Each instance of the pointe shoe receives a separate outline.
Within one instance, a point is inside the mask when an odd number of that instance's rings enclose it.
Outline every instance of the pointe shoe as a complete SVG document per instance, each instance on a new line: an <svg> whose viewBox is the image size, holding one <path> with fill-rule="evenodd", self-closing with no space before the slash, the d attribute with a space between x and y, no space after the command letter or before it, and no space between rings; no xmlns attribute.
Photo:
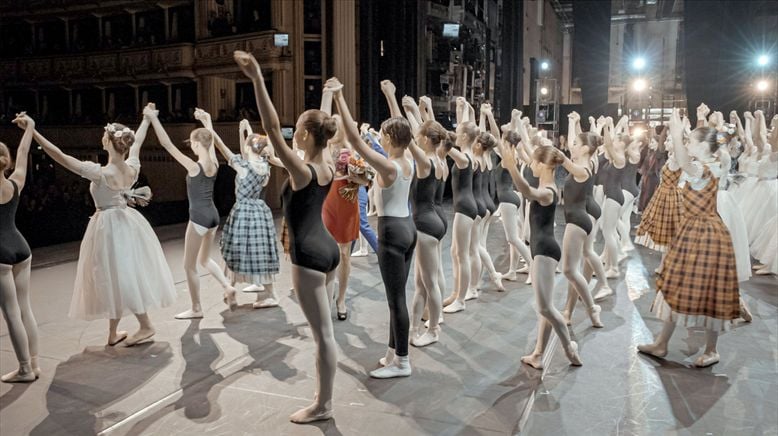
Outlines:
<svg viewBox="0 0 778 436"><path fill-rule="evenodd" d="M252 304L253 309L258 309L276 307L279 305L278 301L274 298L267 298L262 300L256 301Z"/></svg>
<svg viewBox="0 0 778 436"><path fill-rule="evenodd" d="M299 410L290 416L289 418L292 423L301 424L331 419L333 415L332 409L318 410L318 406L314 405Z"/></svg>
<svg viewBox="0 0 778 436"><path fill-rule="evenodd" d="M501 275L503 280L511 281L515 281L518 279L517 272L518 271L512 270L507 273Z"/></svg>
<svg viewBox="0 0 778 436"><path fill-rule="evenodd" d="M478 298L480 293L478 290L474 289L469 289L466 294L465 299L465 301L473 300Z"/></svg>
<svg viewBox="0 0 778 436"><path fill-rule="evenodd" d="M518 270L517 269L517 273L526 274L524 273L528 274L529 272L529 268L526 264L523 266Z"/></svg>
<svg viewBox="0 0 778 436"><path fill-rule="evenodd" d="M616 278L620 277L620 273L618 269L614 268L610 268L612 269L608 269L605 273L606 278L610 279L612 278Z"/></svg>
<svg viewBox="0 0 778 436"><path fill-rule="evenodd" d="M609 287L603 286L593 297L593 298L595 302L600 301L604 299L613 294L613 290Z"/></svg>
<svg viewBox="0 0 778 436"><path fill-rule="evenodd" d="M33 382L38 379L38 375L32 370L29 372L20 373L20 368L10 373L4 375L0 377L0 381L7 383L28 383Z"/></svg>
<svg viewBox="0 0 778 436"><path fill-rule="evenodd" d="M391 363L395 357L395 350L391 348L388 348L386 353L385 356L379 359L379 364L384 367Z"/></svg>
<svg viewBox="0 0 778 436"><path fill-rule="evenodd" d="M116 337L112 338L109 337L109 339L107 343L108 346L114 346L125 340L128 336L128 332L124 331L117 331L115 336Z"/></svg>
<svg viewBox="0 0 778 436"><path fill-rule="evenodd" d="M459 300L455 300L449 305L444 307L443 312L446 313L456 313L465 310L466 306L464 302Z"/></svg>
<svg viewBox="0 0 778 436"><path fill-rule="evenodd" d="M653 343L647 344L638 345L637 348L639 352L653 356L659 358L664 358L667 354L667 350L666 346L662 347L660 345Z"/></svg>
<svg viewBox="0 0 778 436"><path fill-rule="evenodd" d="M749 323L752 322L752 314L749 309L744 303L741 299L739 311L740 309L740 317L745 320L744 321Z"/></svg>
<svg viewBox="0 0 778 436"><path fill-rule="evenodd" d="M223 302L228 305L230 311L234 311L238 306L236 295L236 290L233 288L229 288L224 294Z"/></svg>
<svg viewBox="0 0 778 436"><path fill-rule="evenodd" d="M521 362L530 366L536 369L541 370L543 369L543 365L542 360L543 355L534 353L529 355L521 357Z"/></svg>
<svg viewBox="0 0 778 436"><path fill-rule="evenodd" d="M198 319L203 318L203 312L201 311L190 310L192 309L185 311L174 316L175 319L183 320L190 319Z"/></svg>
<svg viewBox="0 0 778 436"><path fill-rule="evenodd" d="M252 284L242 289L242 292L247 293L256 293L264 291L265 288L264 285L259 284L261 285Z"/></svg>
<svg viewBox="0 0 778 436"><path fill-rule="evenodd" d="M601 307L595 304L586 312L588 312L590 319L594 328L603 328L604 326L600 319Z"/></svg>
<svg viewBox="0 0 778 436"><path fill-rule="evenodd" d="M701 355L695 360L694 365L699 368L707 367L715 364L720 361L720 357L718 353L714 351L710 353L705 353Z"/></svg>
<svg viewBox="0 0 778 436"><path fill-rule="evenodd" d="M369 375L374 378L382 379L402 377L409 377L412 373L412 369L410 363L409 356L395 356L395 357L390 363L390 364L378 369L371 371Z"/></svg>
<svg viewBox="0 0 778 436"><path fill-rule="evenodd" d="M439 334L441 330L439 326L432 329L429 329L421 335L415 338L411 339L411 344L416 347L422 347L438 342L439 338Z"/></svg>
<svg viewBox="0 0 778 436"><path fill-rule="evenodd" d="M153 342L153 337L155 334L155 330L146 331L140 330L131 336L132 337L127 338L125 343L127 347L129 347L149 342Z"/></svg>
<svg viewBox="0 0 778 436"><path fill-rule="evenodd" d="M501 273L496 273L496 275L492 280L492 282L496 290L500 292L505 292L505 288L502 282L503 277Z"/></svg>
<svg viewBox="0 0 778 436"><path fill-rule="evenodd" d="M565 348L565 353L572 366L582 366L582 362L580 357L578 353L578 346L575 341L571 341L568 347Z"/></svg>

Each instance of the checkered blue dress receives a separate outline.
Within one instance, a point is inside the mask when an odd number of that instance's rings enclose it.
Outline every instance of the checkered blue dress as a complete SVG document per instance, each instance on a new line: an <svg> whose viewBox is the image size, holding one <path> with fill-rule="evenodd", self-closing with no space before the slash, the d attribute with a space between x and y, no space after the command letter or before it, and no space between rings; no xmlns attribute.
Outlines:
<svg viewBox="0 0 778 436"><path fill-rule="evenodd" d="M269 170L264 174L258 173L251 164L239 155L234 155L229 164L239 172L235 179L236 189L236 201L225 223L220 244L221 252L226 264L225 272L229 281L258 284L271 284L279 272L279 261L277 235L271 211L260 196L264 184L269 175ZM240 177L241 171L246 177Z"/></svg>

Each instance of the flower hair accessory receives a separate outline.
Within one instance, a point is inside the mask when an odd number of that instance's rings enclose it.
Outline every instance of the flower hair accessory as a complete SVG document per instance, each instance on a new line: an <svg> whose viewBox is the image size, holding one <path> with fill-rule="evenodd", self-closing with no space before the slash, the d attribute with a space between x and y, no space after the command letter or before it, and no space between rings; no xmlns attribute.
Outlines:
<svg viewBox="0 0 778 436"><path fill-rule="evenodd" d="M127 127L124 128L120 130L117 130L115 124L113 123L108 123L104 128L104 130L116 138L121 138L124 134L128 133L135 134L132 130Z"/></svg>

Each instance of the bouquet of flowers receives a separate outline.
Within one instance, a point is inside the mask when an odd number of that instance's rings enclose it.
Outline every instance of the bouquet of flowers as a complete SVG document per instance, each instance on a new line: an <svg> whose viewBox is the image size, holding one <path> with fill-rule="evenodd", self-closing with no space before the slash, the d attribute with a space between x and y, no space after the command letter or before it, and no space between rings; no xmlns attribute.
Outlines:
<svg viewBox="0 0 778 436"><path fill-rule="evenodd" d="M375 177L375 170L366 163L359 155L348 150L342 150L336 162L336 172L349 178L349 182L340 188L338 192L345 199L353 203L357 201L359 187L372 181Z"/></svg>

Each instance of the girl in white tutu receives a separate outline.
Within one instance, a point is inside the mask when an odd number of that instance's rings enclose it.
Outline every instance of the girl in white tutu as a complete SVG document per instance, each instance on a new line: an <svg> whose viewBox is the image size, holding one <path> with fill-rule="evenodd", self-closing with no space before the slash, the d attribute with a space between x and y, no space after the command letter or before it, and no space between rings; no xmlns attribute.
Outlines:
<svg viewBox="0 0 778 436"><path fill-rule="evenodd" d="M108 164L103 167L91 161L82 161L67 155L36 131L33 137L49 156L67 169L91 181L90 190L97 210L91 218L81 245L70 311L71 317L89 320L109 318L108 345L113 346L125 340L128 346L150 341L155 332L148 315L149 309L171 305L175 301L176 295L173 278L159 242L150 225L140 213L128 206L146 205L152 194L147 188L136 191L130 189L137 179L140 169L139 153L150 122L145 117L136 134L121 124L111 123L106 126L102 141L103 149L109 153ZM140 329L128 339L127 332L117 330L120 319L130 313L134 314L140 323Z"/></svg>

